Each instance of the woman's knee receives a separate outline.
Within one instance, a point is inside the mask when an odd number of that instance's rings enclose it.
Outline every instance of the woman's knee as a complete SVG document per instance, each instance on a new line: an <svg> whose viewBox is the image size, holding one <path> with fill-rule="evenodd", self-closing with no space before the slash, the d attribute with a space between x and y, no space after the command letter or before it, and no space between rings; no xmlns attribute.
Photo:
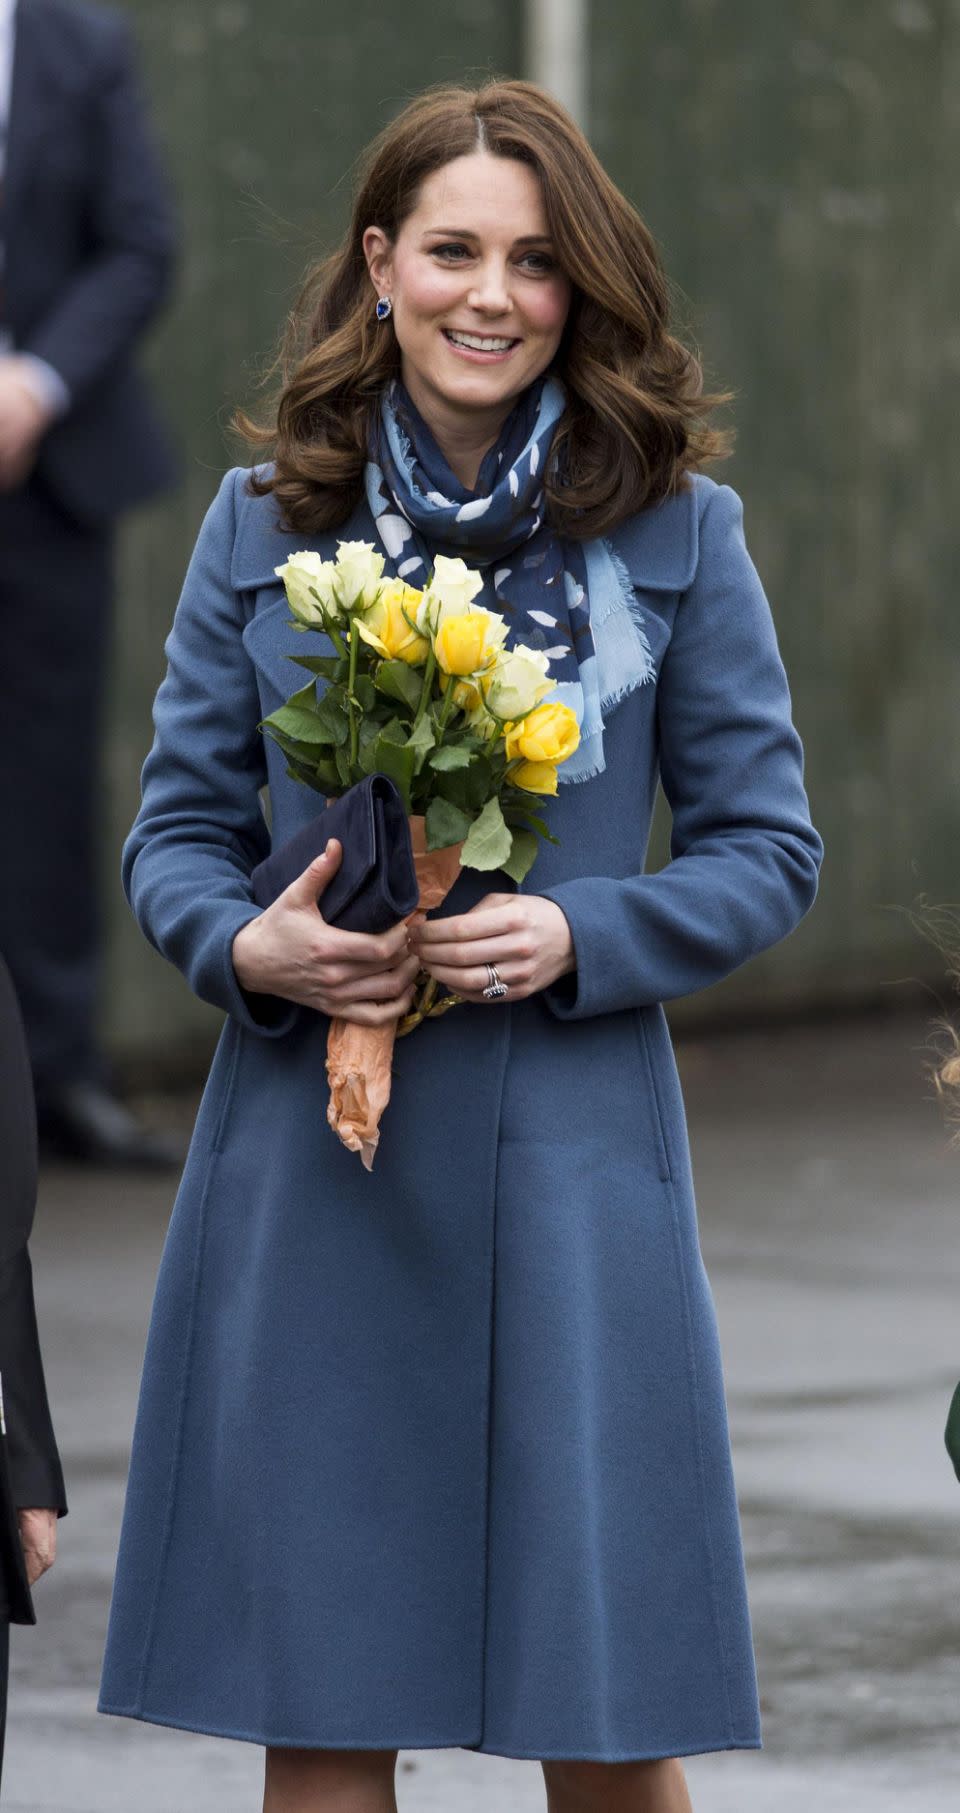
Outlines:
<svg viewBox="0 0 960 1813"><path fill-rule="evenodd" d="M393 1787L398 1750L362 1750L267 1748L265 1759L264 1813L393 1813L396 1805Z"/></svg>
<svg viewBox="0 0 960 1813"><path fill-rule="evenodd" d="M610 1763L572 1759L562 1759L542 1762L550 1813L691 1813L683 1766L675 1759Z"/></svg>

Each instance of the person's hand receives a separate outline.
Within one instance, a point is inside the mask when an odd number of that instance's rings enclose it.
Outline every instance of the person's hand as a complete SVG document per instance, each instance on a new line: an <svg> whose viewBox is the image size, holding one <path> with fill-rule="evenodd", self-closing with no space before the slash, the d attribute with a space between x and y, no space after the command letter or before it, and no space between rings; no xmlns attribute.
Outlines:
<svg viewBox="0 0 960 1813"><path fill-rule="evenodd" d="M250 992L276 995L324 1013L363 1024L380 1025L401 1017L411 1007L420 962L410 951L407 923L402 920L382 934L356 933L328 925L321 915L322 893L341 864L342 846L333 838L329 855L321 855L258 917L248 922L233 939L232 953L234 969L241 986Z"/></svg>
<svg viewBox="0 0 960 1813"><path fill-rule="evenodd" d="M484 999L482 991L489 981L486 964L495 964L503 981L509 985L509 999L521 999L545 988L559 976L576 968L575 949L568 921L560 908L544 896L490 892L466 913L433 919L420 918L411 927L410 945L429 974L470 1003L494 1007L502 1004L503 998Z"/></svg>
<svg viewBox="0 0 960 1813"><path fill-rule="evenodd" d="M50 414L33 389L24 381L15 355L0 356L0 490L10 490L23 483L28 476L35 462L40 441L51 420Z"/></svg>
<svg viewBox="0 0 960 1813"><path fill-rule="evenodd" d="M20 1509L17 1514L28 1583L31 1587L53 1564L56 1559L58 1515L57 1510L45 1508Z"/></svg>

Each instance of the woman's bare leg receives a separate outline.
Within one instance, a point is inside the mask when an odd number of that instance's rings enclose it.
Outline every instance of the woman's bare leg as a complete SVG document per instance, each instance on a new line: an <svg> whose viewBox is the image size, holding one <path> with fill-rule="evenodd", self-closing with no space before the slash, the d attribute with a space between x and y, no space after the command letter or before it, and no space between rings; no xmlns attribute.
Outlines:
<svg viewBox="0 0 960 1813"><path fill-rule="evenodd" d="M682 1766L676 1758L659 1761L609 1763L569 1760L543 1761L542 1766L546 1786L548 1813L693 1813Z"/></svg>
<svg viewBox="0 0 960 1813"><path fill-rule="evenodd" d="M358 1750L271 1748L266 1749L263 1813L397 1813L394 1782L398 1750Z"/></svg>

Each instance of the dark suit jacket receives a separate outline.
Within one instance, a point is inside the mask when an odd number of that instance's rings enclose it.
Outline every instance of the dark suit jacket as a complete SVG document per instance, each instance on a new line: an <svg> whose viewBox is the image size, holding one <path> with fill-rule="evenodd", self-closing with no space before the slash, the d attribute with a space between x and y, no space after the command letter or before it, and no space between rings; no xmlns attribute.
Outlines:
<svg viewBox="0 0 960 1813"><path fill-rule="evenodd" d="M18 1006L8 970L0 958L0 1152L4 1153L0 1176L0 1365L6 1432L0 1439L0 1616L15 1622L36 1622L25 1573L16 1516L17 1508L50 1507L67 1512L62 1472L51 1423L38 1338L27 1242L33 1221L37 1176L36 1124L29 1065Z"/></svg>
<svg viewBox="0 0 960 1813"><path fill-rule="evenodd" d="M169 483L175 472L170 446L131 358L136 340L168 291L176 239L167 188L137 84L130 33L119 15L70 0L17 0L1 236L5 247L3 315L16 349L45 358L64 379L72 395L70 411L44 437L38 472L64 507L81 523L99 524Z"/></svg>

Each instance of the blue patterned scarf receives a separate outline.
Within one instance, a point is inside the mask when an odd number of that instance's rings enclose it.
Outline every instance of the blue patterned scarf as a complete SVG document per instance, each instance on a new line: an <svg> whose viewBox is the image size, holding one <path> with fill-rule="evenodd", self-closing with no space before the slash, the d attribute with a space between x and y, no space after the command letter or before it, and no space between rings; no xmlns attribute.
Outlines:
<svg viewBox="0 0 960 1813"><path fill-rule="evenodd" d="M386 556L385 572L421 589L426 583L436 554L460 558L483 573L484 587L476 602L503 615L509 627L508 645L522 643L548 654L554 689L546 697L573 708L582 734L577 751L558 769L559 782L578 782L604 771L603 712L654 675L652 656L634 590L622 561L606 540L562 540L545 519L542 475L555 428L565 408L565 389L556 375L538 378L519 398L482 462L474 491L467 490L453 473L403 384L395 378L386 389L374 425L365 476L366 494Z"/></svg>

